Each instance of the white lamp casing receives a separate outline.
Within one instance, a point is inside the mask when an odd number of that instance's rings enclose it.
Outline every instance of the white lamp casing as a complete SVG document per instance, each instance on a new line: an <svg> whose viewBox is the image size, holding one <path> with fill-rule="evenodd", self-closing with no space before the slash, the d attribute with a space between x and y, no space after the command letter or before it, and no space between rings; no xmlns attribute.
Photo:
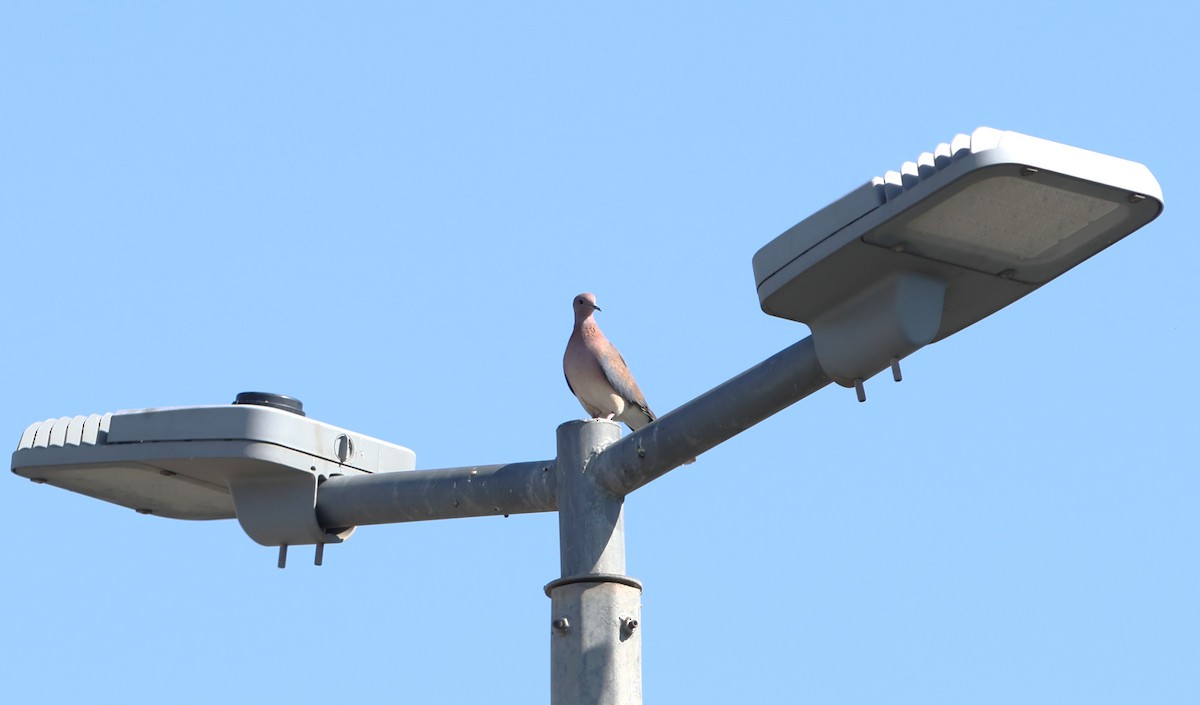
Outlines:
<svg viewBox="0 0 1200 705"><path fill-rule="evenodd" d="M12 458L12 471L21 476L157 516L198 520L236 518L251 539L268 546L337 543L349 537L355 527L343 527L328 531L317 523L315 508L318 484L332 476L415 470L415 453L410 449L339 428L295 413L261 405L235 404L147 409L51 419L27 427Z"/></svg>
<svg viewBox="0 0 1200 705"><path fill-rule="evenodd" d="M840 385L853 386L927 344L945 338L1029 293L1156 218L1164 207L1160 186L1145 165L1033 137L984 127L955 139L863 185L783 233L756 253L753 264L761 306L766 313L809 324L822 368Z"/></svg>

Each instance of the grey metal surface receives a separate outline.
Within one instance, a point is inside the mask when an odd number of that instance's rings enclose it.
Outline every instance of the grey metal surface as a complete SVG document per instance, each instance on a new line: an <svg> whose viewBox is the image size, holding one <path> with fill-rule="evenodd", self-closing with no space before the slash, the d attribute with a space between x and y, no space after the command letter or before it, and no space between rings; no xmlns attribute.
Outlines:
<svg viewBox="0 0 1200 705"><path fill-rule="evenodd" d="M591 472L612 496L623 496L831 383L817 361L812 339L806 338L608 447L593 462ZM319 487L316 511L321 525L326 529L387 523L554 511L559 508L554 460L385 474L333 477Z"/></svg>
<svg viewBox="0 0 1200 705"><path fill-rule="evenodd" d="M641 704L640 584L625 575L623 496L613 495L598 483L591 467L620 436L620 424L607 420L572 421L557 427L557 484L559 511L561 577L547 586L551 599L551 701L554 705L583 704L628 705Z"/></svg>
<svg viewBox="0 0 1200 705"><path fill-rule="evenodd" d="M551 705L640 705L642 701L642 634L640 605L641 589L616 582L572 583L554 589L551 598L550 638L551 642Z"/></svg>
<svg viewBox="0 0 1200 705"><path fill-rule="evenodd" d="M831 381L818 363L811 336L798 342L730 380L659 418L655 422L609 446L593 463L590 470L598 482L615 495L622 496L632 492L690 459L712 448L827 385Z"/></svg>
<svg viewBox="0 0 1200 705"><path fill-rule="evenodd" d="M944 303L945 283L906 271L887 277L855 297L828 311L809 322L819 363L834 381L848 387L871 377L894 359L901 359L931 342L939 329Z"/></svg>
<svg viewBox="0 0 1200 705"><path fill-rule="evenodd" d="M316 510L319 521L326 527L340 527L427 520L556 511L557 507L555 485L554 460L369 475L333 477L319 487Z"/></svg>
<svg viewBox="0 0 1200 705"><path fill-rule="evenodd" d="M615 495L599 485L589 467L602 451L621 437L621 427L617 422L602 420L564 422L557 430L557 489L562 577L596 574L621 574L625 573L624 548L623 495Z"/></svg>

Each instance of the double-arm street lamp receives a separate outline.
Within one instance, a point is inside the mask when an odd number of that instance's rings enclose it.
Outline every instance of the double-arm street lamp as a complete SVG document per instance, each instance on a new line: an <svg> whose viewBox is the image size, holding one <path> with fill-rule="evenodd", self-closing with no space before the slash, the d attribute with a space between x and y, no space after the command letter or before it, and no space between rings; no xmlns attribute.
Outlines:
<svg viewBox="0 0 1200 705"><path fill-rule="evenodd" d="M623 522L624 496L832 382L852 388L865 400L864 382L888 367L899 382L901 359L1003 308L1153 220L1164 207L1160 187L1148 169L1140 164L1011 132L980 128L860 186L771 241L752 258L761 306L768 314L806 323L813 334L622 439L618 423L602 420L568 422L559 427L554 460L417 471L412 450L306 418L299 401L275 394L244 393L232 405L151 409L47 420L26 429L11 462L15 474L148 513L183 519L237 518L247 535L263 545L280 547L279 566L285 565L287 546L316 545L318 565L325 544L345 541L357 526L475 516L558 511L561 571L544 589L551 599L552 703L641 703L640 582L626 575Z"/></svg>

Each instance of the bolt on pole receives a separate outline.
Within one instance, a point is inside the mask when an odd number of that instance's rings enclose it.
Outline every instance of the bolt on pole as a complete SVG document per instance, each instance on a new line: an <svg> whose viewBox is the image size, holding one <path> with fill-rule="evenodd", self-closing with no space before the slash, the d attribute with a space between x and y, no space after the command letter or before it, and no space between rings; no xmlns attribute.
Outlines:
<svg viewBox="0 0 1200 705"><path fill-rule="evenodd" d="M572 421L558 427L556 471L560 535L561 577L544 588L551 599L551 705L641 705L640 583L626 575L623 523L623 497L614 495L599 485L588 471L590 462L605 448L620 438L620 424L607 420Z"/></svg>

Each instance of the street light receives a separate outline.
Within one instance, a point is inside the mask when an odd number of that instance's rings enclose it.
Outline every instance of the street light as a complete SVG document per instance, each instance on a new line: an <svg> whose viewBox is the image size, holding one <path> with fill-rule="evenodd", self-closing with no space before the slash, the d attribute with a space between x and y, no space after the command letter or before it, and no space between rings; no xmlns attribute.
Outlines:
<svg viewBox="0 0 1200 705"><path fill-rule="evenodd" d="M551 600L552 703L641 703L640 583L625 572L623 501L626 495L834 381L863 393L863 381L890 365L899 380L899 359L1004 307L1154 219L1164 207L1158 184L1145 166L1011 132L980 128L854 190L776 238L754 256L754 270L763 311L810 325L813 334L622 439L619 425L608 420L570 421L557 429L557 457L551 460L406 472L416 464L412 451L304 418L297 401L273 395L241 394L235 406L162 409L46 421L28 428L12 458L13 473L151 513L182 518L237 517L252 539L270 545L289 545L334 543L360 525L557 510L559 517L561 576L544 587Z"/></svg>
<svg viewBox="0 0 1200 705"><path fill-rule="evenodd" d="M315 508L318 486L330 478L415 469L415 455L411 450L306 418L300 401L281 395L250 392L239 394L233 405L148 409L52 419L27 427L12 458L12 472L42 484L49 484L150 514L179 519L203 520L236 518L249 536L260 544L280 547L279 567L285 564L287 545L316 545L319 565L325 543L340 543L353 533L355 526L322 527L316 519Z"/></svg>
<svg viewBox="0 0 1200 705"><path fill-rule="evenodd" d="M769 314L809 324L821 365L838 384L861 387L863 381L891 364L898 371L898 361L924 345L945 338L1027 294L1156 218L1163 208L1162 190L1148 169L1140 164L1020 134L983 127L946 143L865 184L785 232L754 255L753 265L761 306Z"/></svg>

